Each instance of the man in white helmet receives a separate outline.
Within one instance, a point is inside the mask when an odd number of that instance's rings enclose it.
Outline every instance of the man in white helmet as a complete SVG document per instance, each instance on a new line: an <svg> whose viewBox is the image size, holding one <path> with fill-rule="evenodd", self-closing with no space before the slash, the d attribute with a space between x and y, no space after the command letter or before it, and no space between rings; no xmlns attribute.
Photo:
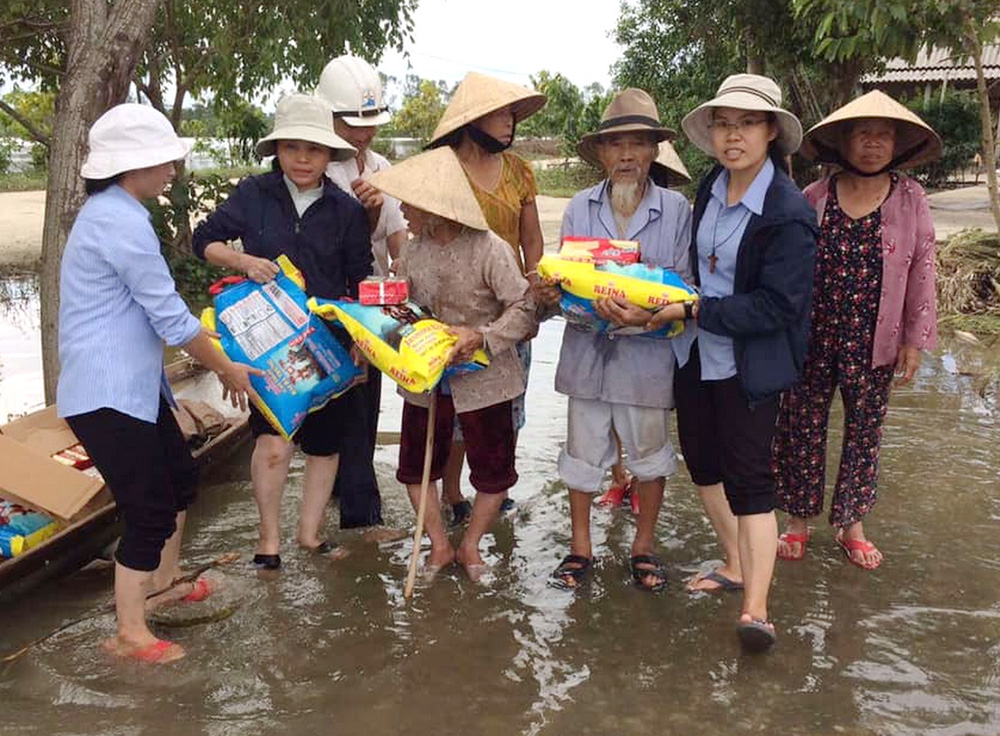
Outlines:
<svg viewBox="0 0 1000 736"><path fill-rule="evenodd" d="M407 237L407 224L402 214L398 200L384 196L366 181L375 173L391 166L388 160L369 148L379 126L389 122L390 116L384 103L382 85L378 73L363 59L347 55L332 59L323 70L315 94L331 108L335 132L357 149L357 155L345 161L330 163L326 174L339 188L355 197L364 207L369 219L375 276L389 275L390 258L396 259ZM373 464L381 390L381 372L369 367L368 381L364 386L368 408L368 432L354 435L367 441L365 446L345 450L335 486L340 507L342 528L372 527L382 523L380 495ZM396 536L396 531L382 529L370 531L366 536L378 541Z"/></svg>

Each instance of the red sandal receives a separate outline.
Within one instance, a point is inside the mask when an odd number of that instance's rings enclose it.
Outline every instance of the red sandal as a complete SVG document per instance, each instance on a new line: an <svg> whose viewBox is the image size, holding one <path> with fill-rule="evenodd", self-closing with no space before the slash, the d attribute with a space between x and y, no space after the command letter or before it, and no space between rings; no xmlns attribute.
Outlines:
<svg viewBox="0 0 1000 736"><path fill-rule="evenodd" d="M806 546L810 538L810 532L803 533L782 532L777 539L787 545L800 544L798 555L788 554L782 554L780 545L777 552L777 558L788 561L800 561L805 558Z"/></svg>
<svg viewBox="0 0 1000 736"><path fill-rule="evenodd" d="M213 594L217 587L213 582L206 578L198 578L194 583L191 592L180 599L185 603L194 603L203 601Z"/></svg>
<svg viewBox="0 0 1000 736"><path fill-rule="evenodd" d="M866 557L873 552L880 552L876 546L870 540L849 539L845 539L842 533L838 533L835 537L835 541L841 548L850 563L865 570L875 570L881 563L881 559L873 564L864 562L864 557L860 562L854 558L853 552L859 552Z"/></svg>

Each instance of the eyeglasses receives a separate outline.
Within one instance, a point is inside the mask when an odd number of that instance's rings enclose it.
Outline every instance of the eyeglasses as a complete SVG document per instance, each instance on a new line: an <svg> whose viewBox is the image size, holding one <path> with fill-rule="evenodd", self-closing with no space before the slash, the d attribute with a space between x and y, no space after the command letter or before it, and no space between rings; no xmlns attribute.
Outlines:
<svg viewBox="0 0 1000 736"><path fill-rule="evenodd" d="M744 118L733 123L720 119L712 120L708 125L709 129L716 132L722 132L727 133L731 131L743 134L747 133L757 126L767 122L767 118Z"/></svg>

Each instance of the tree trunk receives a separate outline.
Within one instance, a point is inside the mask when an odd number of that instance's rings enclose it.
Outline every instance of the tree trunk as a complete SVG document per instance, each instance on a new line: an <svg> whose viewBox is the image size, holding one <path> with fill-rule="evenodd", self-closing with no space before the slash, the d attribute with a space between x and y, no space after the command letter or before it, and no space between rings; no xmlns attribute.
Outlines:
<svg viewBox="0 0 1000 736"><path fill-rule="evenodd" d="M42 247L40 283L42 352L46 404L54 402L59 372L58 347L59 272L62 253L70 228L84 197L83 183L79 171L86 154L87 132L95 120L109 108L126 98L135 67L154 20L159 0L120 0L110 3L87 0L72 0L68 33L66 73L56 100L56 118L51 139Z"/></svg>
<svg viewBox="0 0 1000 736"><path fill-rule="evenodd" d="M970 53L976 72L977 90L979 99L985 172L989 197L990 209L998 232L1000 232L1000 195L998 191L997 172L997 160L989 95L982 63L982 49L977 32L977 25L971 13L967 9L964 13L963 23L968 52Z"/></svg>

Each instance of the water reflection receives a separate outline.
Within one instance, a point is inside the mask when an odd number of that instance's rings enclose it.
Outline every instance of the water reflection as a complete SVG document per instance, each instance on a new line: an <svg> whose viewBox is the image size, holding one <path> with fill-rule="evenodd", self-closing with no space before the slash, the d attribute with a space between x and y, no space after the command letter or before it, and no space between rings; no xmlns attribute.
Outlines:
<svg viewBox="0 0 1000 736"><path fill-rule="evenodd" d="M266 581L238 563L224 572L236 602L233 614L213 624L161 630L187 647L189 659L161 670L108 662L94 644L113 630L110 616L98 617L62 634L0 674L0 702L7 704L3 734L255 734L344 733L605 734L609 733L992 734L1000 731L1000 607L997 602L998 430L994 415L971 388L974 378L957 373L990 368L990 357L953 345L959 372L942 370L939 358L929 358L913 386L896 391L886 420L880 500L867 527L888 558L871 574L848 565L820 519L804 562L779 564L772 600L780 640L768 657L743 657L732 631L740 600L732 596L684 594L681 580L720 554L695 492L682 473L669 480L657 538L672 580L666 593L652 596L632 588L626 562L634 525L629 512L602 510L594 514L595 567L592 585L577 595L548 588L545 578L568 548L570 527L565 489L552 479L565 421L565 400L550 390L561 326L548 322L535 345L529 420L519 446L518 514L495 526L485 542L494 582L477 587L453 569L406 601L401 597L410 541L378 548L349 533L340 535L353 554L338 564L286 550L284 571ZM190 524L189 560L199 564L232 549L251 553L257 520L244 452L207 476ZM0 630L2 652L109 600L110 570L89 569L5 610ZM397 448L384 447L377 453L388 523L407 527L413 517L404 493L392 478ZM398 428L399 399L386 396L383 429ZM283 524L290 545L297 514L293 499L286 499ZM300 458L291 467L291 496L300 489L303 467Z"/></svg>
<svg viewBox="0 0 1000 736"><path fill-rule="evenodd" d="M44 405L41 363L40 323L37 274L27 271L0 268L0 424Z"/></svg>

